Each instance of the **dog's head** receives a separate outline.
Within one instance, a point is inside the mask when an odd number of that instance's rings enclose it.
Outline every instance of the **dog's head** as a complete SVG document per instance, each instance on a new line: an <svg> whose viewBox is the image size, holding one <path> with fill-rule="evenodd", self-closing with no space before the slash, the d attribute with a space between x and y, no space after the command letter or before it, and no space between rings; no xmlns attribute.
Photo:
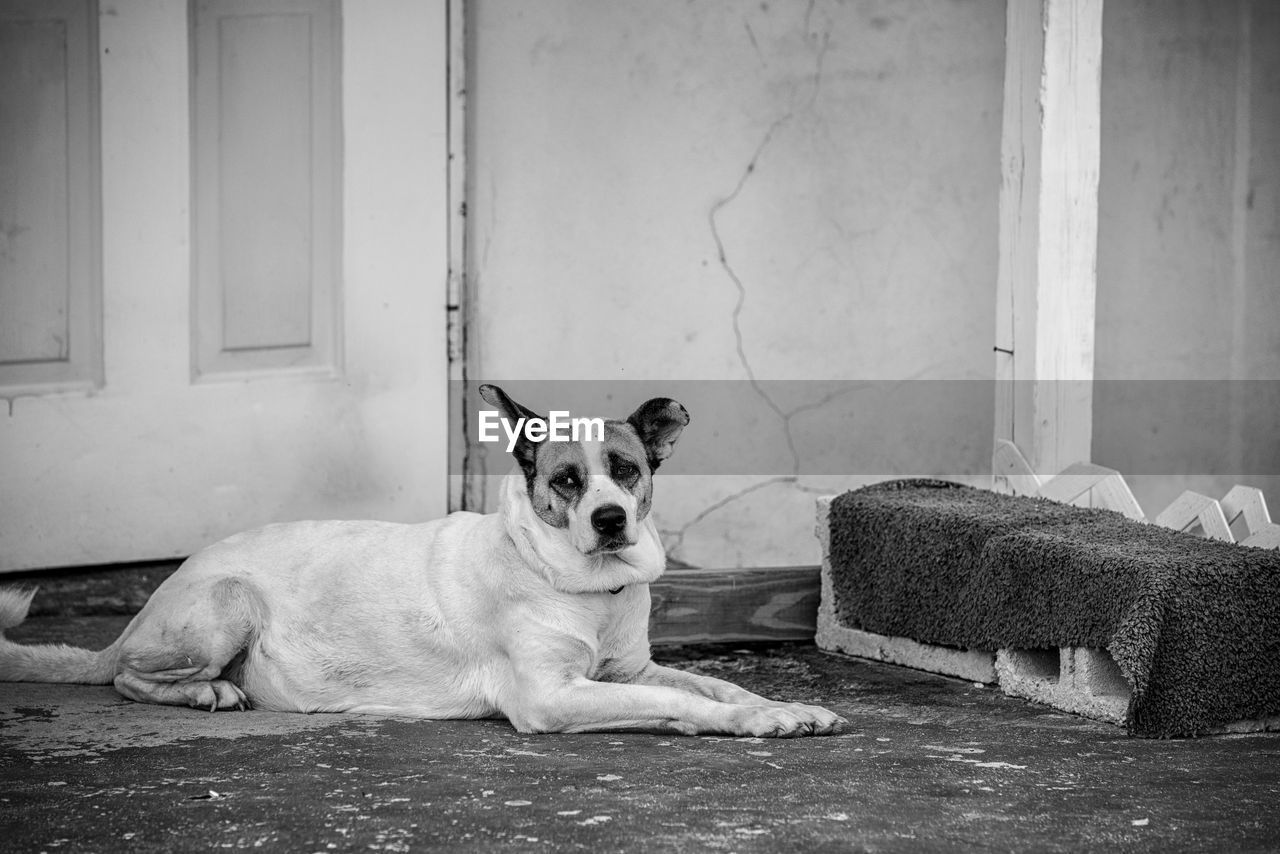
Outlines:
<svg viewBox="0 0 1280 854"><path fill-rule="evenodd" d="M525 477L527 494L534 512L547 526L562 530L576 550L587 556L618 552L636 544L639 534L637 524L649 514L652 497L652 474L670 454L690 416L681 404L666 397L648 400L625 420L603 419L603 432L579 440L530 439L527 431L519 429L512 451ZM548 420L513 400L498 386L484 385L478 389L482 398L497 409L513 430L522 419Z"/></svg>

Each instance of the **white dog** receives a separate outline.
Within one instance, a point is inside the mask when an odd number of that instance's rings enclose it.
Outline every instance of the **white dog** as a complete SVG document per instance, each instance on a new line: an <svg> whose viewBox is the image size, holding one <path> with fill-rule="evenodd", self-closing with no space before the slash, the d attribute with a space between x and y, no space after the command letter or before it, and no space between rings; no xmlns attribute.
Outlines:
<svg viewBox="0 0 1280 854"><path fill-rule="evenodd" d="M0 636L0 680L113 684L120 693L136 701L202 707L401 715L435 719L506 717L521 732L640 730L778 736L831 733L843 719L820 707L773 702L724 681L654 665L648 645L649 584L663 573L666 558L651 516L652 472L668 456L689 417L680 403L663 398L647 401L625 421L605 421L602 441L534 441L522 433L512 449L520 468L504 480L497 514L459 512L426 524L333 521L278 524L230 537L192 556L163 583L115 643L98 653L67 646L14 644ZM24 620L33 591L0 590L0 630ZM538 417L494 386L482 386L481 395L509 422Z"/></svg>

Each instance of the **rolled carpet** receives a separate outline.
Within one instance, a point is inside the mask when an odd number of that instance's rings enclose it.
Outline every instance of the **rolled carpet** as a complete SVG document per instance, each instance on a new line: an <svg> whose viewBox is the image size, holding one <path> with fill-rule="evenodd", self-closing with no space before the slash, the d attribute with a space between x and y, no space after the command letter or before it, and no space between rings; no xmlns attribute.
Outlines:
<svg viewBox="0 0 1280 854"><path fill-rule="evenodd" d="M1012 496L940 481L914 479L885 482L842 494L832 501L829 516L830 567L835 621L845 627L927 643L970 649L1107 648L1131 687L1126 725L1130 734L1153 737L1190 736L1240 721L1280 715L1280 552L1210 540L1130 520L1115 512L1075 507L1043 499Z"/></svg>

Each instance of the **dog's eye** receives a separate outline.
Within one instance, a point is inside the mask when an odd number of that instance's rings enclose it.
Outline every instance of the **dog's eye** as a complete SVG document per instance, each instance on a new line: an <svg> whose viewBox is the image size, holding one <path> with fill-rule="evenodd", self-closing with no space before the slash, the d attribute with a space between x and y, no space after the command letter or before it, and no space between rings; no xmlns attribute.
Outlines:
<svg viewBox="0 0 1280 854"><path fill-rule="evenodd" d="M631 480L639 475L639 468L634 464L626 460L618 460L613 463L612 470L612 475L615 480Z"/></svg>
<svg viewBox="0 0 1280 854"><path fill-rule="evenodd" d="M559 489L568 491L575 490L579 487L579 480L575 472L569 471L565 471L558 474L550 480L550 484L554 487Z"/></svg>

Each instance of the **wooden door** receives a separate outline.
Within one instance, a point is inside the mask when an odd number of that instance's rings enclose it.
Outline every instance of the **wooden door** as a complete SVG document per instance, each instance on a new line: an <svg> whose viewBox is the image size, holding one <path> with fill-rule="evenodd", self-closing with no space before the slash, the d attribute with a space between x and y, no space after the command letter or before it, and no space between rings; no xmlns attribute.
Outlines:
<svg viewBox="0 0 1280 854"><path fill-rule="evenodd" d="M447 57L445 5L404 0L111 0L0 0L0 392L8 406L0 409L0 571L183 556L227 534L270 521L322 517L421 520L444 513L446 499Z"/></svg>

